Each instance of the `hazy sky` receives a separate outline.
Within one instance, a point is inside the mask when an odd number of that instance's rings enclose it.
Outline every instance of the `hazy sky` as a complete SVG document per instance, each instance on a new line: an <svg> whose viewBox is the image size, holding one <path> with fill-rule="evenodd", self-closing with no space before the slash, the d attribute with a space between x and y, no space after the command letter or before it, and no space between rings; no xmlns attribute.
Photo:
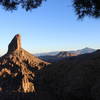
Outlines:
<svg viewBox="0 0 100 100"><path fill-rule="evenodd" d="M6 12L6 11L0 8L0 52L3 53L7 51L7 47L9 43L15 34L20 33L22 37L22 47L27 50L33 53L44 52L62 50L68 50L84 48L85 47L100 48L100 19L86 18L85 18L82 20L77 20L77 16L75 15L73 7L71 5L71 0L47 0L47 2L44 2L41 7L38 8L28 12L26 12L22 9L18 9L17 11L10 12Z"/></svg>

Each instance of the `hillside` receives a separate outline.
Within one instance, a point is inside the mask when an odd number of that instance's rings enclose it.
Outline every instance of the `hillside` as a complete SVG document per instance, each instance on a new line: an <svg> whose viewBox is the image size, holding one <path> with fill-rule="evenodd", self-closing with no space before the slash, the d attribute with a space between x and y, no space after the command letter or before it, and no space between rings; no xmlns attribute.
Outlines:
<svg viewBox="0 0 100 100"><path fill-rule="evenodd" d="M74 53L70 53L66 51L62 51L64 52L59 52L56 56L56 57L63 58L75 56L76 56L78 55Z"/></svg>
<svg viewBox="0 0 100 100"><path fill-rule="evenodd" d="M54 64L50 65L49 65L43 69L40 73L40 76L38 76L40 80L37 79L37 80L39 91L46 91L54 97L56 97L56 100L100 100L100 50L99 50L95 52L90 54L85 54L69 58L67 58L64 60Z"/></svg>

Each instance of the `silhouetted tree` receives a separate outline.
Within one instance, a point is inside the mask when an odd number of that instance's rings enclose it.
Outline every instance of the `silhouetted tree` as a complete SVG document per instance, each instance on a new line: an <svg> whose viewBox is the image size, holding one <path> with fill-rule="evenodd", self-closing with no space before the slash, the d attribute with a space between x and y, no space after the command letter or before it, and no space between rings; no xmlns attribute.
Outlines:
<svg viewBox="0 0 100 100"><path fill-rule="evenodd" d="M78 18L83 18L85 16L91 16L96 17L94 18L100 17L100 0L73 0L73 5L75 9L76 13L78 16ZM16 10L18 6L20 6L26 10L26 11L33 10L31 9L35 8L39 7L42 3L43 1L47 1L45 0L0 0L0 5L1 5L7 10Z"/></svg>
<svg viewBox="0 0 100 100"><path fill-rule="evenodd" d="M75 8L76 13L80 19L81 18L82 18L87 15L87 16L91 16L97 18L99 18L100 16L100 0L73 0L73 5Z"/></svg>
<svg viewBox="0 0 100 100"><path fill-rule="evenodd" d="M0 5L1 5L7 10L16 10L18 6L19 5L26 10L26 11L31 10L34 8L36 8L41 5L42 2L46 0L0 0Z"/></svg>

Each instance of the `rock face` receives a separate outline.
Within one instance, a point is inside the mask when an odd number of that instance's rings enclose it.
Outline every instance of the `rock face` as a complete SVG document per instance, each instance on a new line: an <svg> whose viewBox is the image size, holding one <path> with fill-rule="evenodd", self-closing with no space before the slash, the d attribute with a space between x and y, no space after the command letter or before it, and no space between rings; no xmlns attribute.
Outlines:
<svg viewBox="0 0 100 100"><path fill-rule="evenodd" d="M60 52L55 56L58 57L62 58L69 57L76 56L78 55L74 53L70 53L66 51L65 52L63 51L64 52Z"/></svg>
<svg viewBox="0 0 100 100"><path fill-rule="evenodd" d="M12 40L8 47L8 52L11 52L16 50L20 50L21 46L21 37L18 33Z"/></svg>
<svg viewBox="0 0 100 100"><path fill-rule="evenodd" d="M0 58L0 91L3 92L11 93L14 92L21 92L26 93L35 92L36 90L35 86L34 79L38 71L39 70L46 66L47 64L48 66L48 63L32 55L23 49L21 47L21 37L19 34L15 36L11 42L8 47L8 51L7 54L6 54Z"/></svg>

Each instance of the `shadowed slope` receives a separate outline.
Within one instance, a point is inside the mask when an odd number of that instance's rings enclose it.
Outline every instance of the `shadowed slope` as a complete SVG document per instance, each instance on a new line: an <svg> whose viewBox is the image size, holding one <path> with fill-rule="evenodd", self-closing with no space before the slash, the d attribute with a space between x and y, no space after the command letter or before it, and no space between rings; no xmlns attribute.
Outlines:
<svg viewBox="0 0 100 100"><path fill-rule="evenodd" d="M37 78L40 79L37 83L39 84L39 91L46 91L50 94L56 97L57 100L100 100L100 50L99 50L95 52L90 54L86 54L74 57L68 58L55 64L50 65L46 67L40 72L40 76Z"/></svg>

